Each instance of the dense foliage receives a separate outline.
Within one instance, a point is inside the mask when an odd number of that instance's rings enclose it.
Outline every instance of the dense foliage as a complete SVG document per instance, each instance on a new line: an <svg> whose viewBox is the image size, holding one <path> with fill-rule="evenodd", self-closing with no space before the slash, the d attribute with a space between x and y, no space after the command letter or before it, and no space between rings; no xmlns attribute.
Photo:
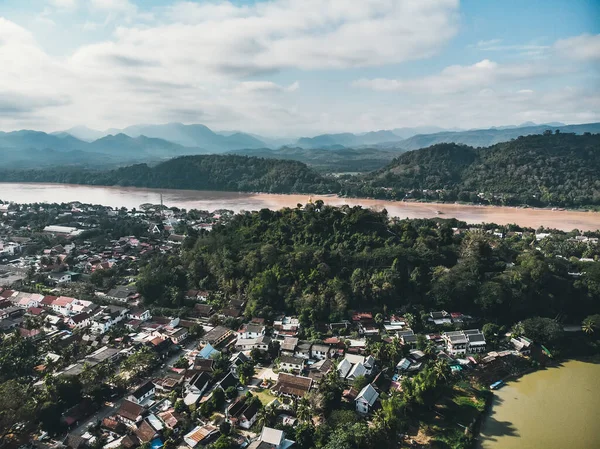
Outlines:
<svg viewBox="0 0 600 449"><path fill-rule="evenodd" d="M475 148L454 144L438 144L425 149L404 153L384 168L367 175L358 182L349 182L341 191L346 194L387 197L397 199L420 198L450 201L463 201L513 205L526 204L537 206L571 206L600 205L600 134L575 135L558 133L523 137L486 148Z"/></svg>
<svg viewBox="0 0 600 449"><path fill-rule="evenodd" d="M231 155L201 155L175 158L152 167L145 164L140 164L109 171L94 171L51 169L40 171L5 171L2 175L4 181L50 182L98 185L108 185L204 190L253 191L280 193L304 192L311 193L330 193L339 191L339 185L334 181L324 178L300 162L255 158Z"/></svg>
<svg viewBox="0 0 600 449"><path fill-rule="evenodd" d="M350 309L384 310L413 309L417 312L438 309L459 311L506 324L533 316L563 316L578 320L598 309L600 294L597 263L588 263L583 275L574 278L568 272L579 269L575 263L563 258L549 257L531 247L535 236L500 239L482 231L469 232L464 235L454 235L452 228L458 224L455 220L390 220L386 212L375 212L356 207L329 208L318 202L301 208L276 211L265 210L236 216L228 226L216 226L213 231L186 242L181 261L181 268L188 273L188 286L221 290L230 296L247 295L246 313L250 316L272 316L279 311L297 313L306 325L346 318ZM161 263L166 263L170 272L179 263L171 259L153 263L147 277L155 277ZM148 282L143 275L139 282Z"/></svg>

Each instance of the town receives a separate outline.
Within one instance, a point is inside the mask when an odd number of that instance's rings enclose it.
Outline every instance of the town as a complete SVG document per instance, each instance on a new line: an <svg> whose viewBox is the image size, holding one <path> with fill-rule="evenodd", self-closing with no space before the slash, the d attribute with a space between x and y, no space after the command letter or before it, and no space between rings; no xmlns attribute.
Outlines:
<svg viewBox="0 0 600 449"><path fill-rule="evenodd" d="M307 325L304 317L275 310L267 319L248 312L246 297L213 290L189 289L173 293L173 308L149 301L140 290L140 274L157 254L165 257L180 252L190 234L209 234L214 227L226 226L234 215L229 211L187 211L147 204L134 211L72 202L68 204L0 205L0 256L1 406L11 411L0 418L2 442L17 447L88 449L141 448L308 448L315 447L341 424L366 423L382 441L396 440L399 447L426 447L438 427L453 428L444 438L471 441L489 401L491 391L507 379L552 361L552 349L528 330L535 328L542 334L570 331L537 317L508 328L459 311L355 310L342 320ZM595 266L600 255L599 236L492 227L453 227L454 236L479 231L497 238L530 238L538 250L554 257ZM416 427L408 409L424 407L422 421L429 424ZM578 331L599 326L595 318L571 330ZM574 280L585 274L575 270L569 274Z"/></svg>

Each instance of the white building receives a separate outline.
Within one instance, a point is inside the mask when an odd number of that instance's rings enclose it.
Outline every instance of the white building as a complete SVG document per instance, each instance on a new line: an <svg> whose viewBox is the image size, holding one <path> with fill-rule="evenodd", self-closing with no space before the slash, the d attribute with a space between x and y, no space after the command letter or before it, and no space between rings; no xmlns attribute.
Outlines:
<svg viewBox="0 0 600 449"><path fill-rule="evenodd" d="M367 414L371 411L379 396L379 394L371 384L368 384L361 390L356 398L355 402L356 406L356 411L361 414Z"/></svg>

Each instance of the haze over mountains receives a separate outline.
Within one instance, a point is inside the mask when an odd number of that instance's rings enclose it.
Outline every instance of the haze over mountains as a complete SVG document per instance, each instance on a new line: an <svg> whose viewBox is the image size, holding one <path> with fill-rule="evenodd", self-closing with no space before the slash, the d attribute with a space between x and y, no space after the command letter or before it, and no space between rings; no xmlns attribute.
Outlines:
<svg viewBox="0 0 600 449"><path fill-rule="evenodd" d="M284 139L269 138L236 131L216 132L201 124L170 123L159 125L136 125L125 128L100 131L81 126L50 134L38 131L25 130L10 132L0 132L0 153L5 167L22 168L67 165L92 167L97 166L103 167L139 162L155 162L183 155L234 153L252 156L298 160L325 171L366 171L379 168L401 152L427 147L440 143L466 144L475 147L485 147L526 135L540 134L549 129L558 129L562 132L581 134L585 132L600 133L600 123L569 125L554 123L539 125L528 123L522 124L528 126L511 126L477 130L444 130L436 127L400 128L362 133L323 134L319 136Z"/></svg>

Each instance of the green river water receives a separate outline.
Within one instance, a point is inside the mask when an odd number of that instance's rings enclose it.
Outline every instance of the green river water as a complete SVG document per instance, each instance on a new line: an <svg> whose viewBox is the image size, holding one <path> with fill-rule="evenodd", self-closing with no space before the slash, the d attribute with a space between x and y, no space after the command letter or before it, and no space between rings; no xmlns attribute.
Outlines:
<svg viewBox="0 0 600 449"><path fill-rule="evenodd" d="M572 361L565 362L559 367L554 367L528 374L517 380L510 382L495 393L495 398L491 412L484 422L480 436L480 449L600 449L600 360L594 362Z"/></svg>

